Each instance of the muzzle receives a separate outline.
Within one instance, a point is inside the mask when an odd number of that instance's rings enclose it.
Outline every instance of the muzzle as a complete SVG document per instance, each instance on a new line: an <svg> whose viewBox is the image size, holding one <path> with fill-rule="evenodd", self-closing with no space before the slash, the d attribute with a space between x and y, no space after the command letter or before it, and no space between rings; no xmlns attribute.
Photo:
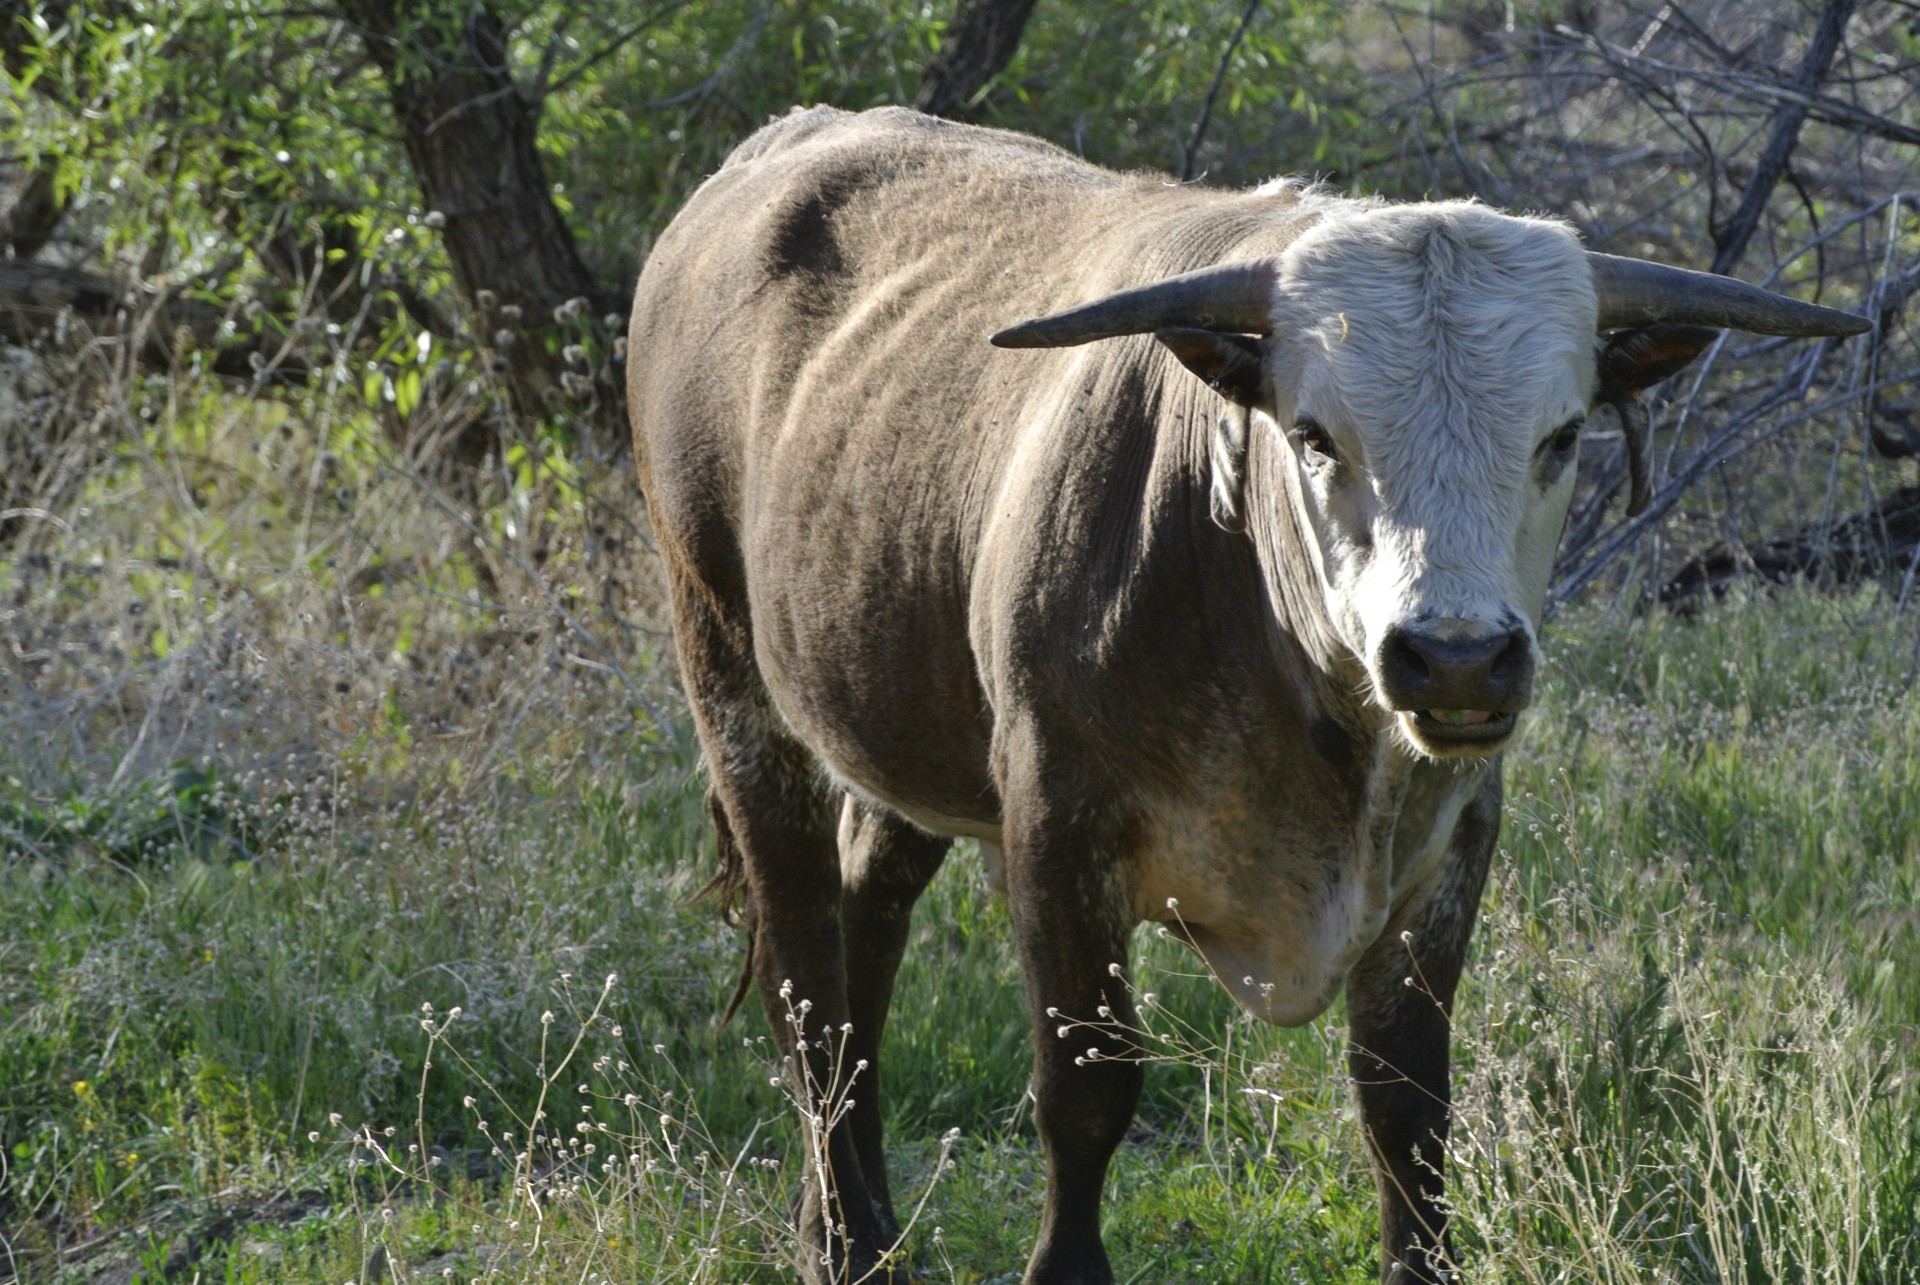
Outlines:
<svg viewBox="0 0 1920 1285"><path fill-rule="evenodd" d="M1530 703L1536 651L1530 631L1522 624L1495 625L1478 619L1417 619L1389 628L1382 642L1376 672L1386 705L1403 715L1421 746L1439 753L1487 752L1504 742L1514 729L1517 713Z"/></svg>

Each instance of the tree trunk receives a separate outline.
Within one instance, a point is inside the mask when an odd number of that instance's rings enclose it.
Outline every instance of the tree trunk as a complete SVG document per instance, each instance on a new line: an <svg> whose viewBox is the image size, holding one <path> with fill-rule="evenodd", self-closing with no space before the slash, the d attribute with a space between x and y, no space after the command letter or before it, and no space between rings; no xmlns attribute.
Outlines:
<svg viewBox="0 0 1920 1285"><path fill-rule="evenodd" d="M958 0L955 15L932 62L926 68L915 102L916 108L934 115L958 119L970 116L975 96L1012 61L1036 0Z"/></svg>
<svg viewBox="0 0 1920 1285"><path fill-rule="evenodd" d="M269 331L236 331L233 312L203 301L138 285L130 287L90 271L46 263L0 260L0 339L26 346L60 331L65 315L94 336L136 343L133 360L158 369L171 369L186 359L187 349L207 349L206 369L234 378L279 382L303 379L309 371L305 359Z"/></svg>
<svg viewBox="0 0 1920 1285"><path fill-rule="evenodd" d="M1826 589L1839 589L1880 575L1898 578L1902 598L1911 593L1920 559L1920 487L1904 487L1892 493L1873 506L1835 522L1815 524L1790 535L1751 544L1721 545L1692 559L1658 591L1660 604L1682 615L1691 615L1744 579L1784 585L1804 578Z"/></svg>
<svg viewBox="0 0 1920 1285"><path fill-rule="evenodd" d="M54 171L50 167L21 165L0 184L0 254L19 261L31 260L50 240L65 210L65 203L55 197Z"/></svg>
<svg viewBox="0 0 1920 1285"><path fill-rule="evenodd" d="M524 96L510 75L505 30L484 4L401 4L394 0L344 0L341 11L360 27L370 53L387 78L390 97L430 223L440 228L457 286L471 309L478 342L503 376L517 410L533 417L564 413L585 419L603 439L618 441L625 435L624 402L604 315L625 315L626 304L591 276L556 205L536 145L538 106Z"/></svg>

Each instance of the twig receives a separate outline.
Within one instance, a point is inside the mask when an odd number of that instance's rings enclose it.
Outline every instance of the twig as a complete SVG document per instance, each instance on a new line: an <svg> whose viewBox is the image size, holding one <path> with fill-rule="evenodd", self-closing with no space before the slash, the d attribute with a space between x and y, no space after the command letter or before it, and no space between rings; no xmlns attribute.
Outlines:
<svg viewBox="0 0 1920 1285"><path fill-rule="evenodd" d="M642 18L625 29L556 80L548 81L543 77L533 96L537 102L569 88L596 66L612 56L643 33L655 26L664 18L686 4L689 0L669 0L648 11Z"/></svg>
<svg viewBox="0 0 1920 1285"><path fill-rule="evenodd" d="M1221 56L1210 87L1203 101L1202 108L1184 152L1180 176L1182 182L1192 182L1195 176L1194 170L1199 151L1209 127L1215 103L1235 53L1244 38L1259 7L1260 0L1248 0L1238 25Z"/></svg>
<svg viewBox="0 0 1920 1285"><path fill-rule="evenodd" d="M1810 108L1802 96L1818 90L1832 63L1853 8L1853 0L1828 0L1810 43L1791 83L1796 96L1786 100L1776 113L1773 129L1736 211L1726 224L1712 229L1716 252L1711 271L1726 275L1737 264L1757 227L1773 190L1784 174Z"/></svg>
<svg viewBox="0 0 1920 1285"><path fill-rule="evenodd" d="M768 13L768 4L763 0L756 8L745 31L723 55L713 71L705 78L689 88L664 97L640 104L633 110L640 111L660 110L676 107L705 98L722 85L741 60L757 43Z"/></svg>
<svg viewBox="0 0 1920 1285"><path fill-rule="evenodd" d="M1558 578L1549 597L1549 612L1573 598L1668 512L1708 467L1727 464L1799 423L1843 408L1853 399L1879 389L1906 385L1920 372L1906 369L1872 386L1846 389L1783 417L1762 431L1738 440L1766 416L1802 394L1805 382L1833 341L1821 341L1798 369L1787 370L1760 401L1713 434L1685 464L1670 473L1668 481L1642 514L1617 526L1598 550L1577 567Z"/></svg>

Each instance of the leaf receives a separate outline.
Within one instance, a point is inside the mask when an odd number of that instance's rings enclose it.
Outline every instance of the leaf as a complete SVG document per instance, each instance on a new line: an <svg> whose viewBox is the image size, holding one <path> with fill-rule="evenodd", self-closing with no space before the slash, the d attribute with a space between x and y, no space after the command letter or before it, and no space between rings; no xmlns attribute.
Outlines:
<svg viewBox="0 0 1920 1285"><path fill-rule="evenodd" d="M403 419L408 418L421 402L423 383L419 370L405 370L394 379L394 399L396 411Z"/></svg>

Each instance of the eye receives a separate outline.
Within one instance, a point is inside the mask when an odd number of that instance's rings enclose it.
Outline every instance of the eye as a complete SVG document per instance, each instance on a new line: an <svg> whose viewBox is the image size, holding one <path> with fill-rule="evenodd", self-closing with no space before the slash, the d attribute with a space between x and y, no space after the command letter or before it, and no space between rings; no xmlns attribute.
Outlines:
<svg viewBox="0 0 1920 1285"><path fill-rule="evenodd" d="M1310 417L1303 416L1296 418L1291 435L1305 450L1309 463L1322 462L1330 463L1337 461L1337 453L1331 436L1324 427Z"/></svg>
<svg viewBox="0 0 1920 1285"><path fill-rule="evenodd" d="M1543 442L1536 453L1542 457L1566 457L1577 447L1585 422L1584 417L1575 417L1564 424Z"/></svg>

